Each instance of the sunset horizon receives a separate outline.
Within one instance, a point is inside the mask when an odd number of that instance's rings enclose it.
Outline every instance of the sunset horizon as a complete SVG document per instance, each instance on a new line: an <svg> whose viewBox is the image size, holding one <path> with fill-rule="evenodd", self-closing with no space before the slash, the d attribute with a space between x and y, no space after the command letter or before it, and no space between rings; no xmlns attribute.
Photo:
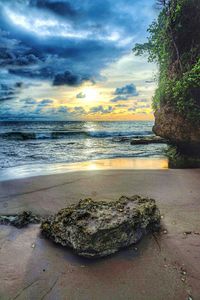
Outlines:
<svg viewBox="0 0 200 300"><path fill-rule="evenodd" d="M82 4L78 1L74 3L36 0L29 1L0 1L1 15L1 38L0 77L1 81L0 90L1 101L0 120L82 120L100 120L104 121L115 120L153 120L152 99L156 86L155 76L157 71L157 66L152 63L147 63L147 58L141 58L134 55L132 48L137 43L144 42L147 36L146 31L150 23L156 18L158 11L153 5L154 1L126 1L121 0L116 3L112 3L107 0L100 7L99 0L94 3L88 1Z"/></svg>

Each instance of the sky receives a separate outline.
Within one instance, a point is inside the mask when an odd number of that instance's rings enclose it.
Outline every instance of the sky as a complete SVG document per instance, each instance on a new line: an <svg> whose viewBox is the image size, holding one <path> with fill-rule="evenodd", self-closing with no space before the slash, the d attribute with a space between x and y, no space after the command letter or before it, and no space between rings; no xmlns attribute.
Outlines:
<svg viewBox="0 0 200 300"><path fill-rule="evenodd" d="M156 85L155 79L157 68L154 64L148 63L146 57L137 57L133 54L132 49L136 43L146 42L148 27L156 17L157 13L154 6L154 0L22 0L0 0L0 120L136 120L148 120L153 119L151 104Z"/></svg>

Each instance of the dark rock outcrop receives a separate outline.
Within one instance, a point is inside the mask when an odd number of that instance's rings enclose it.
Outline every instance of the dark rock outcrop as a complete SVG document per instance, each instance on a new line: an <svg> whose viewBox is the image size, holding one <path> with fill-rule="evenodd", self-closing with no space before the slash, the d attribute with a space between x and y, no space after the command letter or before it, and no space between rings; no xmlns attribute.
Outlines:
<svg viewBox="0 0 200 300"><path fill-rule="evenodd" d="M167 142L167 140L158 136L153 136L153 137L137 138L131 140L131 145L140 145L155 144L164 144L162 143L166 144Z"/></svg>
<svg viewBox="0 0 200 300"><path fill-rule="evenodd" d="M36 224L41 222L42 221L42 217L37 216L32 213L33 212L27 211L25 211L19 214L13 215L1 215L0 218L0 224L3 225L10 225L14 226L18 228L20 228L24 227L29 224Z"/></svg>
<svg viewBox="0 0 200 300"><path fill-rule="evenodd" d="M168 140L173 144L177 146L180 150L182 152L186 154L195 154L199 155L200 151L200 126L195 124L188 120L169 105L165 105L155 112L155 124L153 128L154 133Z"/></svg>
<svg viewBox="0 0 200 300"><path fill-rule="evenodd" d="M73 248L77 254L90 258L107 256L117 251L122 248L138 242L142 237L144 235L152 231L158 230L160 223L160 213L155 203L155 200L137 196L129 197L122 196L117 202L96 202L91 199L80 200L79 204L70 206L61 210L54 216L48 218L42 222L41 228L44 235L59 244Z"/></svg>

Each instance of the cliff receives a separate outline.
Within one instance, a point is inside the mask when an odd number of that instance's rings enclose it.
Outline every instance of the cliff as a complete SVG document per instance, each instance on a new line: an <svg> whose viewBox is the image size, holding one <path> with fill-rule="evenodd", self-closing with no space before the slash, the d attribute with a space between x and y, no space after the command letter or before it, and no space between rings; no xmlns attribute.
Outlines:
<svg viewBox="0 0 200 300"><path fill-rule="evenodd" d="M188 120L186 121L183 115L179 113L169 105L163 105L162 107L155 111L155 124L153 128L154 133L157 135L165 138L178 147L180 152L190 155L200 155L200 126Z"/></svg>
<svg viewBox="0 0 200 300"><path fill-rule="evenodd" d="M153 129L156 134L167 139L177 146L183 153L192 154L200 154L200 29L200 0L156 0L160 10L158 19L151 24L148 30L149 35L147 43L141 44L136 44L133 50L136 55L148 54L148 59L157 63L159 68L158 86L153 99L153 106L155 113L155 125Z"/></svg>

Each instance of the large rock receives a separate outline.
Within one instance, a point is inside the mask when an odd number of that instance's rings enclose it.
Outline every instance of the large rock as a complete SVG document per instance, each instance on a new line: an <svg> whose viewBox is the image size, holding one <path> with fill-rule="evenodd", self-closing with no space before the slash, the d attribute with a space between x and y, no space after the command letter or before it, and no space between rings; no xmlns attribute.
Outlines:
<svg viewBox="0 0 200 300"><path fill-rule="evenodd" d="M155 113L155 124L153 130L155 134L169 140L172 144L177 145L182 152L188 154L199 154L200 150L200 126L197 125L188 120L169 105L165 105L158 109Z"/></svg>
<svg viewBox="0 0 200 300"><path fill-rule="evenodd" d="M112 202L96 202L91 199L80 200L79 204L70 206L61 210L54 216L47 218L41 225L42 232L47 237L64 246L68 246L74 249L78 255L89 257L101 257L109 255L117 251L122 248L138 242L142 237L142 236L159 228L160 220L160 213L153 199L142 198L136 195L137 196L128 197L122 196L118 201Z"/></svg>

